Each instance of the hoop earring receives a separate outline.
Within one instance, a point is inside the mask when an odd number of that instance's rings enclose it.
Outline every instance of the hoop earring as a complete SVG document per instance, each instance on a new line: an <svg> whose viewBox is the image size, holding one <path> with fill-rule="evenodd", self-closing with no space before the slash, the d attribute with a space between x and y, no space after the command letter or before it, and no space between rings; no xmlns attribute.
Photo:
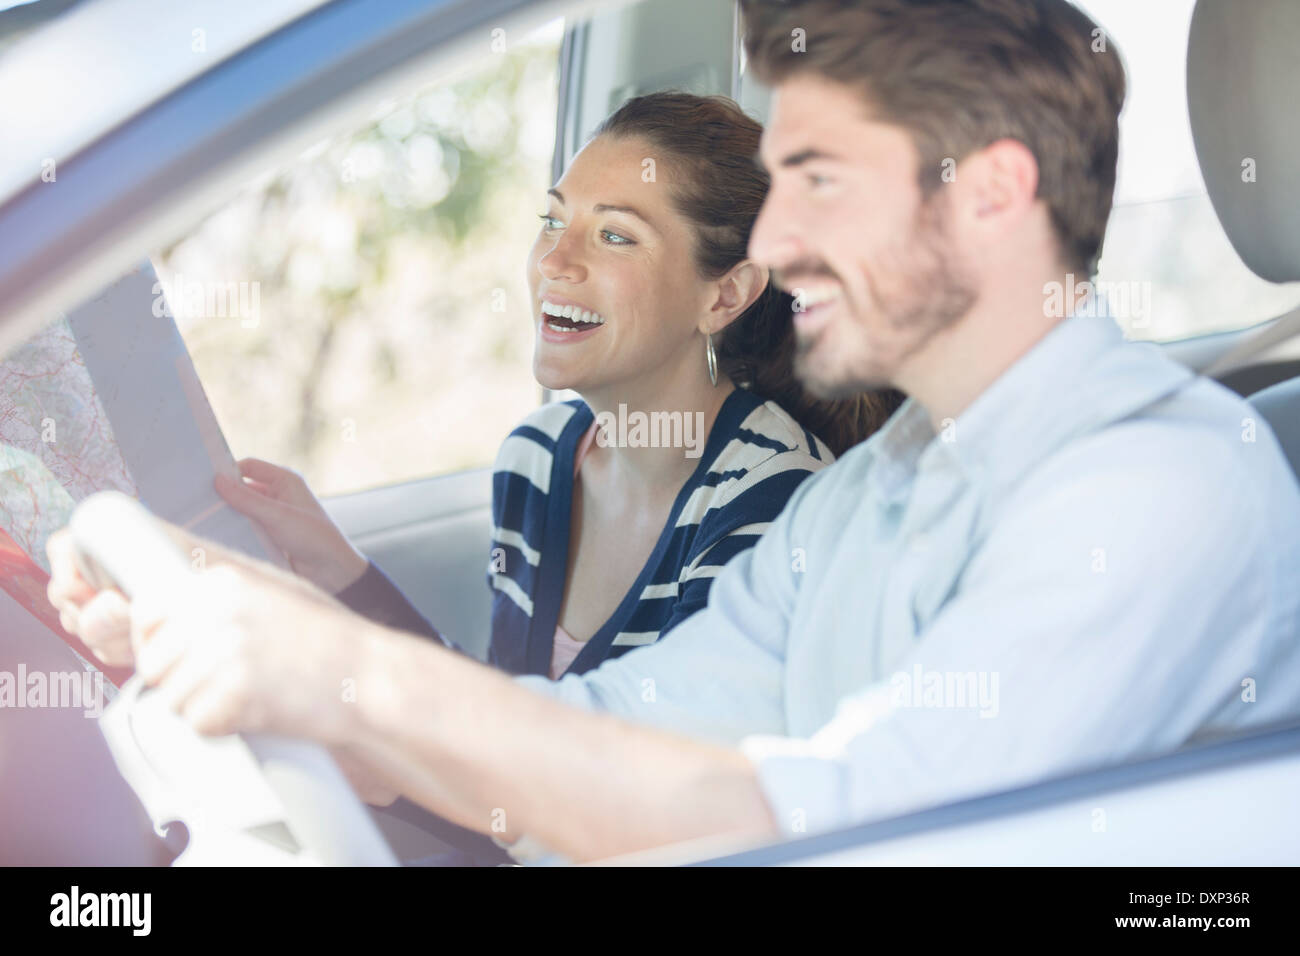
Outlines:
<svg viewBox="0 0 1300 956"><path fill-rule="evenodd" d="M711 334L706 333L706 359L710 381L715 388L717 384L717 359L715 350L712 341Z"/></svg>

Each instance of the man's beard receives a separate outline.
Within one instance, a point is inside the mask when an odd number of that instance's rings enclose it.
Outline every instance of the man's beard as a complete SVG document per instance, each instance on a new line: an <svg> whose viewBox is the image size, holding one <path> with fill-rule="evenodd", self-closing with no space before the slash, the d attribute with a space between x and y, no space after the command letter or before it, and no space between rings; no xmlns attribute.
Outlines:
<svg viewBox="0 0 1300 956"><path fill-rule="evenodd" d="M809 357L817 343L832 329L824 329L815 340L797 340L794 370L806 390L822 399L838 399L857 395L863 391L890 386L898 365L930 341L937 333L953 324L970 310L977 296L974 284L959 265L946 230L946 218L936 195L929 198L919 209L910 241L898 247L893 254L879 257L875 273L893 278L889 291L874 283L875 312L884 318L891 334L908 337L903 348L886 364L868 355L863 368L849 367L841 379L818 378ZM832 274L821 263L809 273Z"/></svg>

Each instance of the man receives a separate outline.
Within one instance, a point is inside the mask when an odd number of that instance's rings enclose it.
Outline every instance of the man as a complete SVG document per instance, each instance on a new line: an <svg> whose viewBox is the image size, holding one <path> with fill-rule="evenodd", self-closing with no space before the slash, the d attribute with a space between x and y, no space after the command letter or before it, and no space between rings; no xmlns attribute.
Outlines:
<svg viewBox="0 0 1300 956"><path fill-rule="evenodd" d="M140 671L206 732L268 729L320 739L432 809L482 831L523 835L571 859L591 859L709 834L770 836L827 829L1099 764L1171 750L1197 738L1300 714L1300 591L1300 491L1265 423L1243 440L1249 405L1143 346L1125 343L1113 322L1060 297L1094 270L1113 196L1124 72L1113 43L1065 0L875 0L786 4L745 2L749 67L776 88L760 157L773 179L750 249L795 294L800 376L826 396L893 384L911 398L879 434L803 485L759 545L721 570L708 606L664 641L562 682L508 679L451 653L347 616L329 603L236 564L204 573L187 597L132 609ZM93 592L75 577L64 537L50 548L57 575L50 592L71 627L94 633ZM354 687L353 701L337 701L343 681Z"/></svg>

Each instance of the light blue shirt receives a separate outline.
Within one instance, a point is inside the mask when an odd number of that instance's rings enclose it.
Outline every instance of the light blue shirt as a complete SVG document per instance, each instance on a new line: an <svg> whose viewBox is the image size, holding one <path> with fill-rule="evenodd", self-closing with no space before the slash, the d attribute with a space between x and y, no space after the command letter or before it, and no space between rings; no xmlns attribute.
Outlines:
<svg viewBox="0 0 1300 956"><path fill-rule="evenodd" d="M706 606L666 640L557 683L525 677L526 685L577 705L682 733L741 746L753 761L776 821L790 834L830 829L1107 763L1170 751L1196 739L1300 715L1300 488L1266 422L1237 396L1164 357L1156 346L1126 343L1109 317L1063 320L936 436L924 409L911 400L871 439L804 483L759 543L721 570Z"/></svg>

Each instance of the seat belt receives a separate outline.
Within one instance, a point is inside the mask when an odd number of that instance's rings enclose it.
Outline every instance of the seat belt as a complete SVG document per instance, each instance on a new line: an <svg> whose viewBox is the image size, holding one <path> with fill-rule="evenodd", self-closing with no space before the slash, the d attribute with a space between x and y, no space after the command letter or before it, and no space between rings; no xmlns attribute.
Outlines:
<svg viewBox="0 0 1300 956"><path fill-rule="evenodd" d="M1202 375L1216 379L1251 364L1253 359L1274 347L1300 335L1300 307L1276 319L1218 358L1203 370Z"/></svg>

